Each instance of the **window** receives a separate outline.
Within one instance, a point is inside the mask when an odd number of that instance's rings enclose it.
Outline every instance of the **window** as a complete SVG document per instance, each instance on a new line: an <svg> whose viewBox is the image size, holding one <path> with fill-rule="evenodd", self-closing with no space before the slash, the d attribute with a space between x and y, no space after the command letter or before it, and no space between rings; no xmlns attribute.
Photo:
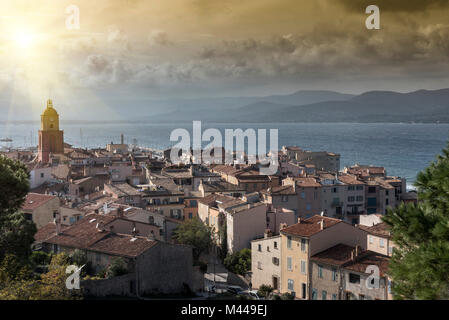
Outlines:
<svg viewBox="0 0 449 320"><path fill-rule="evenodd" d="M332 270L332 281L337 281L337 271L334 267Z"/></svg>
<svg viewBox="0 0 449 320"><path fill-rule="evenodd" d="M189 219L192 219L193 217L193 213L190 212L188 215Z"/></svg>
<svg viewBox="0 0 449 320"><path fill-rule="evenodd" d="M317 289L313 288L312 291L312 300L317 300L317 296L318 294Z"/></svg>
<svg viewBox="0 0 449 320"><path fill-rule="evenodd" d="M306 205L306 210L309 211L311 210L311 205L312 204L308 203Z"/></svg>
<svg viewBox="0 0 449 320"><path fill-rule="evenodd" d="M385 203L388 207L389 203L389 199L387 198Z"/></svg>
<svg viewBox="0 0 449 320"><path fill-rule="evenodd" d="M277 249L278 248L277 243L277 241L275 241L274 244L274 248Z"/></svg>
<svg viewBox="0 0 449 320"><path fill-rule="evenodd" d="M260 270L262 270L262 263L261 262L257 262L257 268Z"/></svg>
<svg viewBox="0 0 449 320"><path fill-rule="evenodd" d="M44 173L41 173L40 176L42 178L44 178Z"/></svg>
<svg viewBox="0 0 449 320"><path fill-rule="evenodd" d="M364 200L363 196L357 196L356 199L358 202L362 202Z"/></svg>
<svg viewBox="0 0 449 320"><path fill-rule="evenodd" d="M373 244L373 236L371 235L369 235L369 243L372 244Z"/></svg>
<svg viewBox="0 0 449 320"><path fill-rule="evenodd" d="M190 200L190 207L197 207L198 206L197 201L198 200Z"/></svg>
<svg viewBox="0 0 449 320"><path fill-rule="evenodd" d="M355 189L355 187L353 186L348 186L348 190L350 191L354 191Z"/></svg>
<svg viewBox="0 0 449 320"><path fill-rule="evenodd" d="M282 195L281 200L283 202L288 202L288 196L284 195Z"/></svg>
<svg viewBox="0 0 449 320"><path fill-rule="evenodd" d="M301 251L304 252L306 251L306 239L302 238L301 241Z"/></svg>
<svg viewBox="0 0 449 320"><path fill-rule="evenodd" d="M32 215L33 214L27 213L23 214L25 215L25 219L29 221L32 221L33 220Z"/></svg>
<svg viewBox="0 0 449 320"><path fill-rule="evenodd" d="M318 265L318 276L321 280L323 277L323 267L320 265Z"/></svg>
<svg viewBox="0 0 449 320"><path fill-rule="evenodd" d="M301 192L301 198L304 199L305 199L305 192Z"/></svg>
<svg viewBox="0 0 449 320"><path fill-rule="evenodd" d="M262 248L261 244L258 244L258 251L261 252L262 252Z"/></svg>
<svg viewBox="0 0 449 320"><path fill-rule="evenodd" d="M376 193L376 187L369 187L368 189L368 193Z"/></svg>
<svg viewBox="0 0 449 320"><path fill-rule="evenodd" d="M356 190L362 191L360 190L363 190L363 186L358 186L357 185Z"/></svg>
<svg viewBox="0 0 449 320"><path fill-rule="evenodd" d="M370 207L374 207L377 206L377 198L368 198L367 201L368 199L367 203L368 201L367 205Z"/></svg>
<svg viewBox="0 0 449 320"><path fill-rule="evenodd" d="M394 247L390 246L388 248L388 253L390 256L393 252L393 248Z"/></svg>
<svg viewBox="0 0 449 320"><path fill-rule="evenodd" d="M352 283L359 284L360 282L360 275L351 273L349 275L349 282Z"/></svg>
<svg viewBox="0 0 449 320"><path fill-rule="evenodd" d="M291 236L288 236L287 239L287 248L290 249L292 248L292 240Z"/></svg>
<svg viewBox="0 0 449 320"><path fill-rule="evenodd" d="M337 193L337 188L333 187L335 188L332 188L332 193Z"/></svg>
<svg viewBox="0 0 449 320"><path fill-rule="evenodd" d="M288 271L292 271L292 259L291 257L287 257L287 267Z"/></svg>
<svg viewBox="0 0 449 320"><path fill-rule="evenodd" d="M302 260L301 261L301 272L302 274L306 274L307 272L306 261Z"/></svg>
<svg viewBox="0 0 449 320"><path fill-rule="evenodd" d="M292 279L288 279L288 290L293 291L294 289L294 281Z"/></svg>
<svg viewBox="0 0 449 320"><path fill-rule="evenodd" d="M302 283L302 299L306 299L306 289L307 287L305 283Z"/></svg>
<svg viewBox="0 0 449 320"><path fill-rule="evenodd" d="M355 197L353 196L349 196L348 198L348 202L354 202L355 201Z"/></svg>
<svg viewBox="0 0 449 320"><path fill-rule="evenodd" d="M332 300L337 300L337 295L336 294L332 294Z"/></svg>
<svg viewBox="0 0 449 320"><path fill-rule="evenodd" d="M327 291L323 290L322 293L322 300L327 300Z"/></svg>
<svg viewBox="0 0 449 320"><path fill-rule="evenodd" d="M273 257L272 260L273 264L275 265L279 265L279 259L277 257Z"/></svg>
<svg viewBox="0 0 449 320"><path fill-rule="evenodd" d="M361 294L359 294L359 300L365 300L365 295Z"/></svg>
<svg viewBox="0 0 449 320"><path fill-rule="evenodd" d="M384 239L380 238L379 240L379 244L380 248L384 248Z"/></svg>

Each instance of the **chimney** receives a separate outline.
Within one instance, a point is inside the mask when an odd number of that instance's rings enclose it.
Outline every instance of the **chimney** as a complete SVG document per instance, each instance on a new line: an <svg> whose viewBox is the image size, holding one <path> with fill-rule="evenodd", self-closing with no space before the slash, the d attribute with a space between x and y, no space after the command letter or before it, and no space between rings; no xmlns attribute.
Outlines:
<svg viewBox="0 0 449 320"><path fill-rule="evenodd" d="M155 236L153 231L151 230L147 237L148 240L150 241L155 240Z"/></svg>
<svg viewBox="0 0 449 320"><path fill-rule="evenodd" d="M299 225L301 222L301 217L298 217L297 222Z"/></svg>
<svg viewBox="0 0 449 320"><path fill-rule="evenodd" d="M281 223L280 226L280 230L281 230L287 227L288 225L285 223Z"/></svg>
<svg viewBox="0 0 449 320"><path fill-rule="evenodd" d="M351 253L351 261L354 261L355 259L354 250L352 250Z"/></svg>
<svg viewBox="0 0 449 320"><path fill-rule="evenodd" d="M272 233L270 229L266 229L264 233L264 237L265 239L271 237L272 235Z"/></svg>
<svg viewBox="0 0 449 320"><path fill-rule="evenodd" d="M357 257L358 256L360 252L359 251L359 245L356 245L355 250L355 257Z"/></svg>
<svg viewBox="0 0 449 320"><path fill-rule="evenodd" d="M324 219L321 219L320 224L320 229L323 230L324 230Z"/></svg>
<svg viewBox="0 0 449 320"><path fill-rule="evenodd" d="M61 226L60 219L58 218L54 218L54 223L56 227L56 235L60 235L61 233Z"/></svg>

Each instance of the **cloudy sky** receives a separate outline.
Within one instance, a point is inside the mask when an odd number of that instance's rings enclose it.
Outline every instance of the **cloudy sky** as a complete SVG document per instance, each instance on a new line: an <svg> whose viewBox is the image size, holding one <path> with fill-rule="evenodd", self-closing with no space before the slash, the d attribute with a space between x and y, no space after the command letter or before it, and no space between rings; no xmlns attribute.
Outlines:
<svg viewBox="0 0 449 320"><path fill-rule="evenodd" d="M30 1L17 0L0 2L0 91L2 102L26 99L33 105L40 105L50 95L73 105L85 100L128 99L161 99L179 97L239 96L289 93L303 89L327 89L350 93L358 93L369 90L385 90L408 91L449 87L449 0L373 0L167 0L48 0ZM365 8L370 4L377 4L381 11L381 30L367 30L365 26ZM66 8L73 3L80 8L80 28L73 30L66 29Z"/></svg>

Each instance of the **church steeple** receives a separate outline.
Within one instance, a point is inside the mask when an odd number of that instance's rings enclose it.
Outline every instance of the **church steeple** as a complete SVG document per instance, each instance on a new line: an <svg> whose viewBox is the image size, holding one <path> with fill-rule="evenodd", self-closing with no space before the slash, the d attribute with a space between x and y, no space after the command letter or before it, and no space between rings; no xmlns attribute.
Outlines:
<svg viewBox="0 0 449 320"><path fill-rule="evenodd" d="M59 116L57 112L53 107L52 99L48 99L47 102L47 106L42 115L41 116L41 130L48 131L58 131L59 129Z"/></svg>
<svg viewBox="0 0 449 320"><path fill-rule="evenodd" d="M39 160L44 163L48 163L50 159L50 154L63 154L64 148L63 131L59 130L59 116L57 112L53 107L53 103L51 99L48 99L46 108L41 116L41 128L39 131L39 143L38 150Z"/></svg>

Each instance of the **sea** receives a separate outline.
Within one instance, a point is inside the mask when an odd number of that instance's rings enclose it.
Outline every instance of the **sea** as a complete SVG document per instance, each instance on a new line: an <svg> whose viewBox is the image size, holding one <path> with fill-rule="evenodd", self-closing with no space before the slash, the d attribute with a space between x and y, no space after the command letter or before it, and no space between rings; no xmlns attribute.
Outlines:
<svg viewBox="0 0 449 320"><path fill-rule="evenodd" d="M381 123L267 123L260 124L247 123L202 123L202 130L209 128L215 128L221 131L224 136L224 129L268 129L278 129L278 146L298 146L306 150L321 151L328 151L341 154L341 167L357 164L383 166L387 169L387 174L407 178L407 189L412 189L417 173L429 165L447 144L449 133L449 124ZM130 122L110 123L88 122L62 122L60 126L64 133L65 141L75 146L84 148L103 147L109 142L120 143L120 134L124 135L125 143L137 145L158 150L162 150L171 146L175 143L170 141L170 135L174 129L185 129L192 135L192 123L142 123ZM0 147L6 148L11 147L18 148L36 146L39 123L0 123L0 138L11 138L13 142L0 142Z"/></svg>

